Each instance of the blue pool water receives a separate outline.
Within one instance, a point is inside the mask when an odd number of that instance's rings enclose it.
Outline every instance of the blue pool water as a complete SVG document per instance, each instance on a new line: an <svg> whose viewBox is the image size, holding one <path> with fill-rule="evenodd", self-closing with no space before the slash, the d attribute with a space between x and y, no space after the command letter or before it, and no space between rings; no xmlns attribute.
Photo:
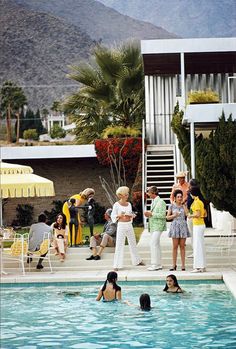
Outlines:
<svg viewBox="0 0 236 349"><path fill-rule="evenodd" d="M232 349L236 348L236 301L222 282L205 283L182 282L181 286L186 290L186 294L167 294L162 291L164 283L156 283L118 283L122 286L123 298L137 305L140 294L145 292L150 294L153 308L150 312L141 312L136 305L131 307L119 302L111 303L95 302L95 298L100 285L98 283L70 285L66 285L19 287L1 287L1 349L10 349L17 348L24 349L47 348L72 348L76 349L129 348L181 349L188 348L223 348ZM75 296L71 295L72 291L80 291L79 295Z"/></svg>

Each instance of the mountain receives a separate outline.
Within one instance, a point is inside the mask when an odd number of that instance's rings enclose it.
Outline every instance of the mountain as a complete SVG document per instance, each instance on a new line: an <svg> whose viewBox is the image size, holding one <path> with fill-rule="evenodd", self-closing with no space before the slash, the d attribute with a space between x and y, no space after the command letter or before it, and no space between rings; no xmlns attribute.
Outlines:
<svg viewBox="0 0 236 349"><path fill-rule="evenodd" d="M50 108L55 100L59 100L69 93L73 92L78 88L65 75L70 71L69 66L88 59L95 44L99 41L107 44L118 43L133 38L139 39L146 38L169 38L174 36L166 31L151 24L139 21L120 14L116 11L105 6L97 1L87 0L0 0L0 45L1 49L0 60L0 84L7 80L11 80L22 86L27 96L29 107L34 109L46 107Z"/></svg>
<svg viewBox="0 0 236 349"><path fill-rule="evenodd" d="M102 3L110 7L115 9L121 13L143 21L147 21L161 27L182 37L229 37L236 36L236 0L118 0L98 0Z"/></svg>
<svg viewBox="0 0 236 349"><path fill-rule="evenodd" d="M0 60L0 83L6 80L11 80L22 86L26 94L29 101L29 106L35 108L50 107L55 99L63 97L66 92L74 91L76 87L65 87L72 82L65 77L69 70L68 66L83 59L88 59L91 49L95 46L93 40L79 28L60 19L46 14L28 10L8 0L1 0L0 4L1 8L0 15L0 45L1 49Z"/></svg>
<svg viewBox="0 0 236 349"><path fill-rule="evenodd" d="M144 22L122 15L113 9L105 6L98 1L92 0L22 0L15 0L15 2L32 10L40 11L63 19L68 23L78 26L92 38L97 41L101 41L106 44L112 44L132 38L140 39L167 38L176 37L176 35L172 34L161 28L149 23Z"/></svg>

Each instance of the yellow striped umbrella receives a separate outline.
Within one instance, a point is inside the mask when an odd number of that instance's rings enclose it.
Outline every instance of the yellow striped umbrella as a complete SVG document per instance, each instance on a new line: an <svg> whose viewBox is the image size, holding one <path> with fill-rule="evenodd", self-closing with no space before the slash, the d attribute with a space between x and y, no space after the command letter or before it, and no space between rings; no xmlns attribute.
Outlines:
<svg viewBox="0 0 236 349"><path fill-rule="evenodd" d="M2 223L2 199L7 198L35 197L55 196L54 186L52 181L40 176L33 174L33 170L30 166L26 166L15 164L6 163L1 161L0 164L0 225L1 227Z"/></svg>

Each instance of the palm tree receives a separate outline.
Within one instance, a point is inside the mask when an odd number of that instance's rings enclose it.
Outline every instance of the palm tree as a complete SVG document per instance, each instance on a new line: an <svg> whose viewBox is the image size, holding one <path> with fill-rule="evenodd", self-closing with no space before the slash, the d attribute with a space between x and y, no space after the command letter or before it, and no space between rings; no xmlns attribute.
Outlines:
<svg viewBox="0 0 236 349"><path fill-rule="evenodd" d="M118 48L112 49L100 46L95 48L93 59L88 63L83 63L78 66L71 66L73 72L68 76L72 79L81 84L79 91L67 98L63 103L64 111L71 115L76 124L76 129L77 139L81 138L81 130L83 130L83 135L89 134L90 141L100 136L103 130L109 125L135 126L141 128L141 122L144 111L144 80L142 59L139 47L135 44L126 44Z"/></svg>
<svg viewBox="0 0 236 349"><path fill-rule="evenodd" d="M58 101L54 101L51 107L51 110L56 112L60 111L60 102Z"/></svg>
<svg viewBox="0 0 236 349"><path fill-rule="evenodd" d="M27 101L23 91L21 87L19 87L14 83L10 81L6 81L3 85L0 92L1 102L1 109L6 116L7 128L7 139L8 143L11 143L12 141L11 119L12 115L15 115L17 119L17 130L16 135L17 141L19 140L20 120L20 118L21 110L26 103Z"/></svg>

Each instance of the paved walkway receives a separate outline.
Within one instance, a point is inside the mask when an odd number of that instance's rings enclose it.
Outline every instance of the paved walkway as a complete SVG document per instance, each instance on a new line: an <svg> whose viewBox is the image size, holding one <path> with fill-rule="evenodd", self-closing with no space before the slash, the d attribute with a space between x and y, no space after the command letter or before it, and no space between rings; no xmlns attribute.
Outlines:
<svg viewBox="0 0 236 349"><path fill-rule="evenodd" d="M113 253L105 252L103 263L108 262L101 268L99 262L91 261L86 261L85 258L89 252L87 248L73 249L68 253L68 263L75 258L80 258L80 263L89 266L90 270L85 270L81 264L81 270L73 270L73 268L66 270L58 270L54 268L55 271L51 274L45 266L45 270L26 272L25 277L20 273L20 269L16 268L7 275L1 276L1 284L14 283L29 283L76 282L85 282L96 281L101 282L105 280L107 274L112 268ZM236 244L235 244L232 256L227 257L230 263L219 266L220 257L216 252L212 258L213 267L208 267L206 273L192 274L190 268L186 271L178 271L170 272L175 274L179 280L204 280L223 279L229 290L236 296L236 264L233 258L235 258ZM147 266L138 267L134 267L129 263L124 265L124 269L118 272L120 281L148 281L165 280L166 276L170 273L168 267L164 267L162 271L147 271ZM149 233L144 231L138 244L138 248L140 252L145 258L149 259ZM161 242L163 251L167 256L167 261L171 260L171 240L167 236L167 232L163 232ZM206 232L206 240L206 245L215 243L219 237L215 237L216 231L209 228ZM126 246L126 254L129 255L128 246ZM110 268L105 266L110 264ZM188 250L191 247L187 245Z"/></svg>

